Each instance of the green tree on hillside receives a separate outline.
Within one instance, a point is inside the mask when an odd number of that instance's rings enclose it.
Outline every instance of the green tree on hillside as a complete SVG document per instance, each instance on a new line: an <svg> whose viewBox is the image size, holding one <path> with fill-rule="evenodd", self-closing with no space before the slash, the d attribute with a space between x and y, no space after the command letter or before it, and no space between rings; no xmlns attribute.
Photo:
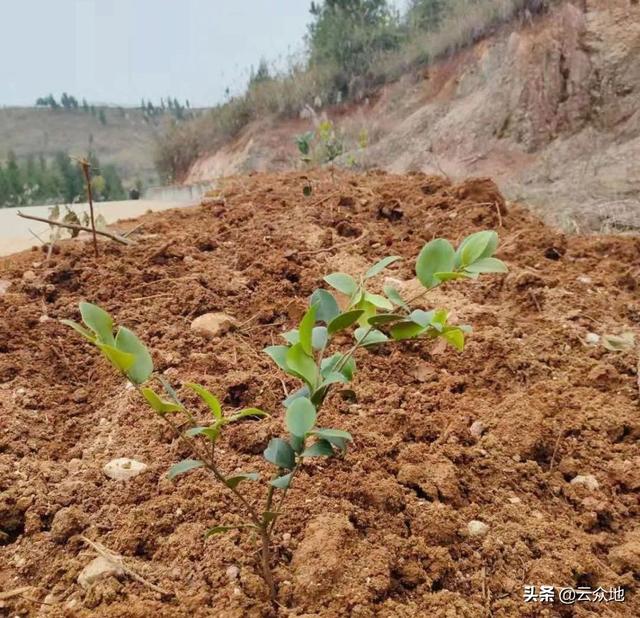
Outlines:
<svg viewBox="0 0 640 618"><path fill-rule="evenodd" d="M435 31L439 29L448 11L446 0L410 0L409 6L407 12L407 21L410 28L428 31Z"/></svg>
<svg viewBox="0 0 640 618"><path fill-rule="evenodd" d="M313 17L307 36L310 55L310 65L333 66L337 69L334 87L344 94L348 93L351 80L356 76L366 76L369 67L379 54L398 47L401 39L397 13L390 8L386 0L326 0L321 3L312 2L310 11Z"/></svg>

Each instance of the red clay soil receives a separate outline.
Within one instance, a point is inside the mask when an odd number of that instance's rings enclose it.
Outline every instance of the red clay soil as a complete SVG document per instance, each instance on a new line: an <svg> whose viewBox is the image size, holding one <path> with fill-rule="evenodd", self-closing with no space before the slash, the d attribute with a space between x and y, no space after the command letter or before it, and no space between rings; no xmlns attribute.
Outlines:
<svg viewBox="0 0 640 618"><path fill-rule="evenodd" d="M39 249L10 257L0 264L0 278L12 283L0 297L0 614L9 616L206 617L316 616L320 617L639 616L640 534L638 503L640 476L637 352L612 352L586 342L585 335L639 330L640 238L565 236L545 226L519 205L505 206L491 181L468 181L459 186L425 175L394 176L374 171L366 175L315 173L313 196L304 199L302 174L258 175L227 180L218 199L197 207L144 216L133 247L100 242L101 257L95 260L90 243L69 240L47 265ZM332 395L322 412L322 425L348 429L356 439L345 460L312 460L299 475L274 540L280 606L272 607L256 567L255 544L248 534L233 532L203 540L208 526L237 521L232 501L200 470L169 482L165 471L187 453L95 351L57 321L78 316L77 303L84 298L102 305L149 343L157 368L178 387L185 381L199 381L224 398L228 409L255 404L274 416L235 427L220 447L225 470L267 469L259 456L271 435L282 435L282 396L296 381L284 379L261 350L297 323L311 291L322 285L322 276L337 269L355 273L385 254L406 256L388 274L411 285L413 261L423 243L437 235L456 241L472 231L494 227L502 237L498 256L510 266L510 274L445 286L430 302L454 310L457 319L475 327L463 354L423 341L385 347L359 355L355 402ZM145 580L176 593L168 599L128 576L104 578L86 590L77 585L78 574L95 555L79 533L119 553ZM625 587L625 603L542 604L522 602L524 585ZM193 318L211 310L232 314L239 327L210 340L189 329ZM131 457L149 465L147 471L125 483L105 478L101 467L114 457ZM485 536L469 536L468 523L476 519L489 526ZM243 484L251 497L261 497L260 484ZM578 475L593 475L598 483L570 483ZM476 420L485 426L481 436L469 432Z"/></svg>

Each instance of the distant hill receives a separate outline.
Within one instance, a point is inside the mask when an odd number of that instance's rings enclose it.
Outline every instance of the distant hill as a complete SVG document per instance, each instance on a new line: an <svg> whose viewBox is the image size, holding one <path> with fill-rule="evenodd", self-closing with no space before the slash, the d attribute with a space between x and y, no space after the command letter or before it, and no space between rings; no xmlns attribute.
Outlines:
<svg viewBox="0 0 640 618"><path fill-rule="evenodd" d="M95 107L95 114L81 108L74 110L27 107L0 107L0 161L5 160L9 151L13 151L19 160L30 155L38 156L42 154L48 159L61 150L70 154L85 155L90 148L103 164L114 163L126 187L132 185L139 178L145 186L158 183L158 177L154 164L155 139L170 122L169 116L161 116L147 120L139 108L106 107ZM104 115L101 121L101 111Z"/></svg>

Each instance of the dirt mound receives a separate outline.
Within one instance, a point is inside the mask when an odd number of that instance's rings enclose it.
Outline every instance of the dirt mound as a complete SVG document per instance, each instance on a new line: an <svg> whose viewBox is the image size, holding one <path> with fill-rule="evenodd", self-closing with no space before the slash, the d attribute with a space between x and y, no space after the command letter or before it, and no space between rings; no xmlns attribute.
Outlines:
<svg viewBox="0 0 640 618"><path fill-rule="evenodd" d="M226 180L219 196L197 207L146 215L139 243L131 247L103 243L97 261L87 243L67 242L47 265L38 250L4 259L0 277L12 284L0 296L0 590L28 589L0 602L11 616L349 616L537 616L638 615L638 439L640 435L636 355L587 344L589 334L638 330L639 318L640 238L562 236L515 204L503 205L494 184L482 179L454 186L439 177L366 174L313 175L314 195L304 199L301 174L259 175ZM167 468L185 453L101 358L58 323L59 318L77 318L77 302L84 298L101 304L148 342L157 366L176 385L197 380L219 394L230 407L257 405L274 414L252 431L240 426L221 445L226 469L245 469L271 436L281 433L283 387L290 389L261 350L294 324L323 275L337 268L351 273L389 253L408 257L390 275L411 285L413 259L425 241L440 235L456 241L473 230L495 228L502 238L498 256L510 265L510 275L443 287L432 299L475 327L463 354L415 342L364 353L355 385L357 402L332 397L323 410L326 424L350 430L356 441L346 459L309 464L300 475L275 542L281 609L273 611L255 567L254 546L248 535L235 533L202 539L208 526L234 521L229 499L198 470L174 483L166 479ZM79 537L81 533L120 554L147 580L177 593L172 601L120 573L81 588L77 576L95 557ZM627 602L545 606L522 602L524 585L625 587ZM235 319L235 328L213 339L190 329L191 320L205 312L222 312ZM105 462L126 456L148 465L140 475L121 483L101 473Z"/></svg>

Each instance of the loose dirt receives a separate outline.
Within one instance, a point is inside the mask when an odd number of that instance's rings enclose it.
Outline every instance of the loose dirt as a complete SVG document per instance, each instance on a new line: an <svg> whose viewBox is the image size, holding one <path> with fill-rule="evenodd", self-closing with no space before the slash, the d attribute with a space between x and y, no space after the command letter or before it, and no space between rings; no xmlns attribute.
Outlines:
<svg viewBox="0 0 640 618"><path fill-rule="evenodd" d="M314 195L303 198L304 177L299 173L231 178L201 206L147 215L134 247L101 242L98 260L87 242L67 241L47 265L39 249L12 256L0 262L0 310L0 591L0 611L9 616L204 617L316 616L321 617L640 616L638 494L640 478L637 354L586 344L586 335L639 330L640 238L565 236L545 226L520 205L506 204L489 180L471 180L457 186L428 175L349 174L312 173ZM353 272L389 253L407 257L388 274L412 286L414 259L423 243L438 235L457 241L469 232L494 227L502 237L498 256L510 266L510 274L446 286L431 297L430 304L452 308L458 320L475 326L463 354L424 342L411 342L360 354L353 402L333 395L322 412L324 425L348 429L356 440L346 459L311 462L299 476L274 541L280 607L273 610L256 569L255 545L248 535L235 532L203 540L207 527L238 521L229 498L199 470L169 482L165 471L186 453L137 397L92 349L57 321L76 317L79 299L100 303L149 343L156 365L177 388L185 381L199 381L220 395L229 409L255 404L272 413L271 419L235 427L219 448L225 469L266 469L258 457L270 436L282 434L282 398L296 383L281 376L261 350L294 325L324 274L336 269ZM626 602L567 605L523 602L523 585L625 587ZM80 534L123 556L127 565L153 584L176 593L170 599L127 576L107 577L84 589L76 582L80 571L97 556ZM189 329L192 319L206 312L222 312L235 318L237 328L211 340ZM112 481L101 472L105 462L125 456L147 464L147 470L127 482ZM486 534L468 535L473 519L487 524ZM570 483L577 476L593 475L598 483ZM258 498L258 488L246 483L248 493Z"/></svg>

